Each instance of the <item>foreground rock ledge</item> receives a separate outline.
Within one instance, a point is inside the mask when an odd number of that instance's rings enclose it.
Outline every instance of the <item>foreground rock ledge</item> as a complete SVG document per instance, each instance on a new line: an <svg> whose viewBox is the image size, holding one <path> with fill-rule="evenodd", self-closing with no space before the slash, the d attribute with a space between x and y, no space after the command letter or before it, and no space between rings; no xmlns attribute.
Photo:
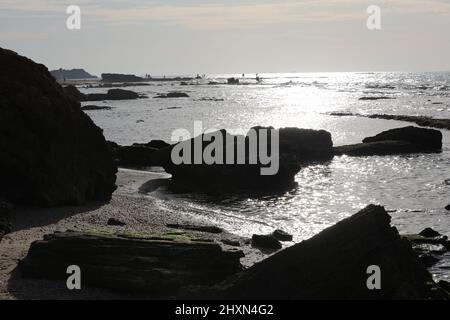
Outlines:
<svg viewBox="0 0 450 320"><path fill-rule="evenodd" d="M71 265L77 265L81 268L83 284L130 293L138 292L148 297L167 296L175 294L180 287L193 284L212 285L243 269L239 259L244 255L241 251L234 249L223 251L219 244L210 241L193 239L187 234L177 231L161 235L135 235L131 234L119 235L89 232L85 233L68 231L44 236L44 240L33 242L27 256L19 265L19 269L22 275L27 278L33 278L63 280L67 279L66 268Z"/></svg>
<svg viewBox="0 0 450 320"><path fill-rule="evenodd" d="M282 251L225 281L211 288L201 287L185 288L179 298L196 299L334 299L407 299L448 298L448 294L434 284L430 275L418 258L407 241L401 239L396 229L390 226L390 217L383 207L370 205L362 211L309 239ZM368 277L367 268L372 265L378 265L381 270L381 290L369 290L366 284Z"/></svg>

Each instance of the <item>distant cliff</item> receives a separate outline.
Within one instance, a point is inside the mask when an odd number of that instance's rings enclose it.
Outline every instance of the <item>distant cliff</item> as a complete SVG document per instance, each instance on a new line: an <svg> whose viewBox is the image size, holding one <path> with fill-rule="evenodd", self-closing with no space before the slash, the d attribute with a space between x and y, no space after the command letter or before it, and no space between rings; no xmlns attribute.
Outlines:
<svg viewBox="0 0 450 320"><path fill-rule="evenodd" d="M83 69L72 69L70 70L61 69L57 70L54 70L50 71L50 72L56 80L71 80L88 79L92 79L97 78L97 77L90 74Z"/></svg>
<svg viewBox="0 0 450 320"><path fill-rule="evenodd" d="M106 73L101 74L102 82L107 82L112 83L119 82L123 83L124 82L135 82L144 81L147 79L130 74L122 74Z"/></svg>

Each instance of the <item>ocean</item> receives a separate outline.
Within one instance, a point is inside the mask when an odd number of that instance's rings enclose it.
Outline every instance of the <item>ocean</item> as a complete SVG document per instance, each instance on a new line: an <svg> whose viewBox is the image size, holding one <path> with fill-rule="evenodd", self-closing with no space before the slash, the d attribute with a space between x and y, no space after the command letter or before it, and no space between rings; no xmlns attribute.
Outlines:
<svg viewBox="0 0 450 320"><path fill-rule="evenodd" d="M107 139L123 145L160 139L170 142L173 131L181 128L194 131L194 121L202 121L204 129L248 129L256 125L321 129L330 131L335 146L362 142L363 138L394 128L413 125L405 122L357 117L340 117L329 115L333 112L346 112L366 114L393 114L450 118L450 73L319 73L259 74L263 81L257 84L256 74L240 75L208 75L203 79L190 81L183 85L179 82L155 82L148 85L124 88L148 95L147 99L101 102L96 104L112 106L112 110L86 111L95 123L102 128ZM162 187L146 195L157 198L163 208L203 217L209 221L239 235L248 237L255 233L270 232L278 228L293 234L296 242L307 239L324 229L349 216L371 203L385 206L392 217L392 223L402 233L417 233L428 226L444 234L450 235L450 213L443 208L450 203L450 186L444 182L450 178L450 132L443 129L443 152L439 154L419 154L396 156L350 157L346 156L336 157L328 163L303 168L296 176L297 187L285 193L255 198L247 195L214 197L191 194L173 194ZM431 269L436 279L450 279L450 255ZM190 98L168 99L153 99L157 94L180 90L188 94ZM106 92L109 88L80 88L83 93ZM225 80L230 77L240 78L240 85L228 85ZM383 96L391 99L368 101L359 98Z"/></svg>

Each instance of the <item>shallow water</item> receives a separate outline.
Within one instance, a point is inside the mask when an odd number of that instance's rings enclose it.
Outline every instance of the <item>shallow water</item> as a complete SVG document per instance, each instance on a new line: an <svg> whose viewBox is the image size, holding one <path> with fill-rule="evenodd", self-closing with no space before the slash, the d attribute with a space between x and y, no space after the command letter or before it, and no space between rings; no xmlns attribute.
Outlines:
<svg viewBox="0 0 450 320"><path fill-rule="evenodd" d="M240 81L246 85L223 85L229 75L216 75L192 85L182 86L178 83L160 83L149 86L125 88L149 95L148 99L129 101L105 101L114 109L107 111L93 111L87 112L97 124L102 127L107 138L122 144L161 139L170 141L173 130L182 128L193 131L193 122L201 120L205 129L217 128L246 129L256 125L288 126L328 130L332 133L334 144L339 145L361 142L363 138L393 128L413 124L403 122L352 117L337 117L326 115L334 110L368 114L380 113L430 116L440 118L450 118L450 73L323 73L319 74L262 74L263 82L257 85L252 75ZM198 215L206 215L213 222L243 236L249 236L257 232L268 232L279 227L293 234L296 241L308 238L371 203L384 205L392 215L393 223L401 232L417 233L427 226L450 236L450 213L443 208L450 203L450 186L443 181L450 178L450 132L444 129L444 150L442 154L354 158L345 156L337 157L328 164L310 166L302 169L296 177L297 188L283 194L259 198L235 197L210 198L198 195L174 195L160 189L151 194L167 200L162 203L170 210L180 210ZM175 90L187 92L191 98L173 99L152 99L157 94ZM437 278L450 278L450 258L446 260L432 270ZM364 96L388 96L396 99L370 101L359 101ZM197 101L205 97L225 99L223 101ZM100 92L108 89L82 89L86 92ZM207 85L210 80L219 81L218 85Z"/></svg>

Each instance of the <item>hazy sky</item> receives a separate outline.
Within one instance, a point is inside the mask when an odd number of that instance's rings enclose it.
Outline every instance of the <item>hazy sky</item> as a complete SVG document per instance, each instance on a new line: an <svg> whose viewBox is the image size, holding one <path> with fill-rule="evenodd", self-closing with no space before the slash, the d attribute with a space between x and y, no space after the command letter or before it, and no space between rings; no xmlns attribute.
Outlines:
<svg viewBox="0 0 450 320"><path fill-rule="evenodd" d="M191 0L133 0L129 1L113 0L0 0L0 45L18 52L46 65L50 68L69 68L80 67L98 75L103 72L149 73L155 75L169 74L279 72L351 71L421 71L450 70L450 0L221 0L213 1ZM67 30L66 25L68 5L79 5L82 11L81 30ZM381 30L370 30L365 26L368 15L365 11L369 5L381 6Z"/></svg>

